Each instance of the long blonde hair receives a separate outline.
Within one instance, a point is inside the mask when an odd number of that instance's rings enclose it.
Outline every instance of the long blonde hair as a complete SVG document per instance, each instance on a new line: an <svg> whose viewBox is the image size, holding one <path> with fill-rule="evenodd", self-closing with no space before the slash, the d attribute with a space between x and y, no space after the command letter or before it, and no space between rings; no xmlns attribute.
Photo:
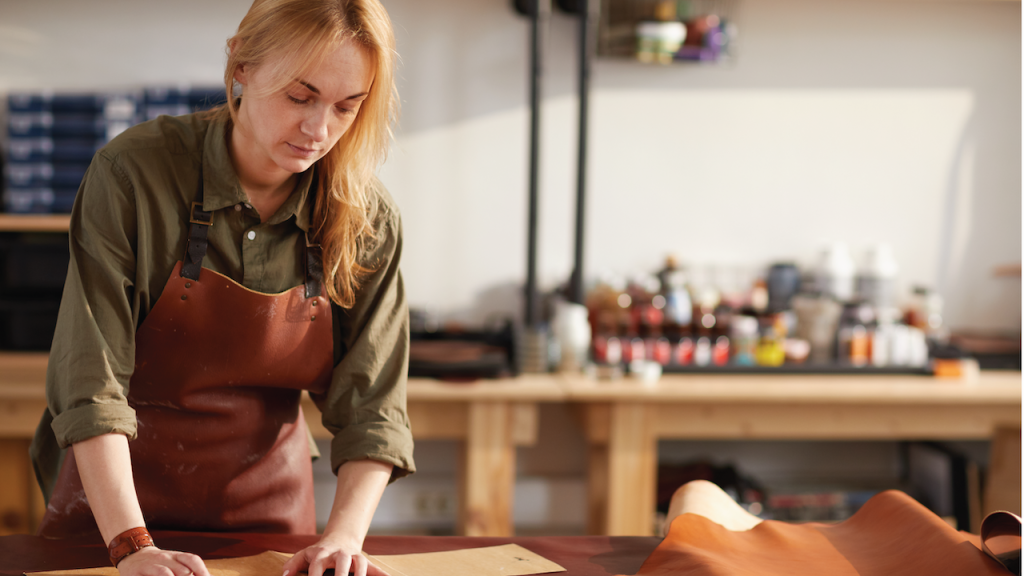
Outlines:
<svg viewBox="0 0 1024 576"><path fill-rule="evenodd" d="M388 14L378 0L255 0L233 37L228 40L228 59L224 77L228 100L226 108L233 121L237 121L238 105L233 95L234 75L239 66L254 67L270 64L271 91L283 90L297 77L302 77L322 63L343 42L353 40L366 50L375 68L373 83L353 123L332 149L317 162L318 188L311 234L322 247L325 290L332 301L345 308L352 307L361 281L372 269L360 263L361 256L377 238L378 195L372 190L375 171L386 157L399 104L394 80L396 55L394 35ZM269 55L282 56L268 61Z"/></svg>

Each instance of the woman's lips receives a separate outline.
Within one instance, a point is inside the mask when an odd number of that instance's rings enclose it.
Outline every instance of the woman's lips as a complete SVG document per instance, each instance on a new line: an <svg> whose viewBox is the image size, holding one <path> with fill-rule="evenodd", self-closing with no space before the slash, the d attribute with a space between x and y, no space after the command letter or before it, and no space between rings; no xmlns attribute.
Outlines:
<svg viewBox="0 0 1024 576"><path fill-rule="evenodd" d="M318 152L317 150L313 149L304 148L296 146L290 143L287 143L293 153L300 157L305 158L312 158L316 156Z"/></svg>

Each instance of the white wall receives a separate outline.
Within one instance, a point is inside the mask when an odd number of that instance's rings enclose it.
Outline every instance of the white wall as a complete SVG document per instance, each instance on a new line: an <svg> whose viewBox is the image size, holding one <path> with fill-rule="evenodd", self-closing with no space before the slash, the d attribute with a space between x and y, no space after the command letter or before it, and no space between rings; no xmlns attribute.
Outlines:
<svg viewBox="0 0 1024 576"><path fill-rule="evenodd" d="M762 0L740 3L736 14L741 34L735 59L724 65L643 66L630 61L597 61L592 103L586 246L587 273L651 271L671 251L696 268L715 264L720 271L751 270L781 258L811 263L826 241L847 241L857 256L871 241L891 242L902 268L902 284L923 283L940 288L946 297L948 323L957 327L1020 329L1020 280L992 277L992 267L1021 260L1021 19L1019 2L941 2ZM405 106L395 148L381 175L403 209L407 238L404 268L413 304L477 318L481 309L516 309L516 287L525 278L527 133L527 23L503 0L388 0L403 61L399 86ZM224 43L247 8L248 0L179 1L105 0L0 0L0 89L89 89L173 82L220 83ZM544 99L539 270L545 286L563 281L571 269L575 198L575 22L556 12L550 23Z"/></svg>
<svg viewBox="0 0 1024 576"><path fill-rule="evenodd" d="M739 4L740 40L735 60L725 65L649 67L624 60L595 63L587 219L587 271L646 272L672 251L692 265L760 266L774 259L812 260L824 241L845 240L857 251L876 239L892 243L903 270L903 281L940 286L947 298L949 323L959 327L1020 329L1020 280L992 278L992 266L1021 260L1021 13L1017 2L911 2L855 0L755 0ZM404 111L394 150L381 175L402 207L407 237L404 270L412 303L446 313L516 308L517 287L525 276L527 133L527 22L512 12L506 0L384 0L395 22L402 62L400 82ZM15 89L96 89L182 82L219 84L224 60L224 43L248 7L249 0L0 0L0 93ZM571 269L575 183L575 25L566 15L554 14L550 25L543 121L540 273L547 286L564 280ZM572 510L537 509L538 492L581 493L585 471L582 438L561 407L546 407L541 420L543 443L520 451L519 522L582 525L583 504L557 495ZM450 524L454 511L440 509L441 496L452 493L454 447L428 441L416 449L420 474L389 489L374 524L379 529ZM711 453L722 463L736 457L746 469L774 483L794 474L848 475L839 462L822 464L828 446L789 451L785 467L749 456L765 446L666 446L664 457L681 460ZM861 481L891 474L891 446L851 444ZM334 481L319 468L318 496L327 503ZM793 455L810 455L812 467ZM420 511L423 495L433 504ZM537 485L538 476L558 481Z"/></svg>
<svg viewBox="0 0 1024 576"><path fill-rule="evenodd" d="M1020 3L950 2L774 1L743 2L737 15L741 32L737 56L729 65L650 67L627 61L600 61L595 65L586 243L586 271L652 271L672 251L694 266L717 265L719 274L786 258L809 264L827 241L846 241L858 256L870 242L889 241L901 265L903 288L918 282L941 289L948 301L948 321L956 327L1019 329L1020 281L992 278L994 266L1020 261ZM434 3L392 2L407 70L402 87L409 104L396 151L383 174L406 208L423 217L410 222L409 274L420 282L409 289L415 301L450 310L504 283L522 281L525 256L526 129L526 23L508 12L506 3L450 0L441 9ZM549 33L542 156L541 277L549 285L564 280L571 267L575 178L574 21L556 14ZM451 274L437 274L438 261L458 264Z"/></svg>

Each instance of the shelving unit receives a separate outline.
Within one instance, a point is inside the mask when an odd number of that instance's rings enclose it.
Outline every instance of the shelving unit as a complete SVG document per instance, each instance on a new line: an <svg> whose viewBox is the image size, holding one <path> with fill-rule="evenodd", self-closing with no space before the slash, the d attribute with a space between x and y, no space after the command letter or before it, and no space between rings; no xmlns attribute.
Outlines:
<svg viewBox="0 0 1024 576"><path fill-rule="evenodd" d="M641 22L659 20L659 7L668 4L674 5L675 11L679 20L686 21L700 16L715 15L724 21L731 22L735 20L737 9L735 0L683 0L676 2L660 0L607 0L601 3L598 23L597 56L604 58L634 58L637 46L636 25ZM732 50L728 47L724 54L731 54ZM688 34L693 39L694 34L691 30Z"/></svg>
<svg viewBox="0 0 1024 576"><path fill-rule="evenodd" d="M0 509L4 514L4 520L0 528L0 534L31 532L37 527L45 510L43 499L26 456L33 431L39 420L45 401L39 398L41 384L40 375L45 374L49 353L42 351L13 351L1 350L0 357L0 380L5 389L7 398L0 423L0 458L5 464L0 471ZM65 234L69 231L70 214L18 214L0 213L0 234L13 236L43 234Z"/></svg>

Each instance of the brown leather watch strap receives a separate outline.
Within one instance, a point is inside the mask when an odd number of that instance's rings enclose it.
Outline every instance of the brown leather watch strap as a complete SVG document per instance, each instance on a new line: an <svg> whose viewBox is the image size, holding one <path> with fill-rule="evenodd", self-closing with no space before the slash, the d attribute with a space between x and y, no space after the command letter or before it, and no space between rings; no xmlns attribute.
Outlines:
<svg viewBox="0 0 1024 576"><path fill-rule="evenodd" d="M129 555L138 551L142 548L155 545L151 536L145 527L136 527L123 532L114 538L108 545L109 554L111 563L116 567L120 561Z"/></svg>

